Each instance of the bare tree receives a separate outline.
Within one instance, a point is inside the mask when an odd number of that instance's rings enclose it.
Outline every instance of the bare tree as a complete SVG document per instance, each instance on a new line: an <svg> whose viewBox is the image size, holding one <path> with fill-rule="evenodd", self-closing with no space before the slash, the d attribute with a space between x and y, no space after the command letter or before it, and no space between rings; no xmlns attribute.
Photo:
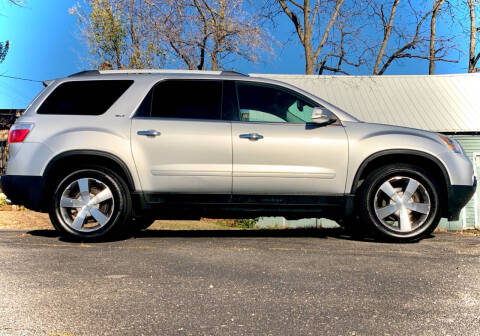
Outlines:
<svg viewBox="0 0 480 336"><path fill-rule="evenodd" d="M470 32L469 43L469 54L468 73L474 73L480 71L480 68L476 66L480 58L480 52L476 53L476 43L478 31L480 30L480 27L476 26L476 21L475 23L476 18L475 11L476 7L479 3L478 0L467 0L468 7L469 11L469 19L470 27L469 34Z"/></svg>
<svg viewBox="0 0 480 336"><path fill-rule="evenodd" d="M340 73L346 75L350 75L350 73L345 69L345 65L355 68L359 68L365 61L363 59L363 53L357 56L358 60L355 62L351 61L349 56L346 50L345 43L347 37L355 33L350 31L345 30L344 24L340 24L338 29L340 35L340 39L338 43L334 42L332 44L331 52L325 53L322 58L320 62L317 66L318 71L315 71L321 76L326 70L335 74ZM352 46L348 45L347 47L351 52ZM357 44L360 42L356 39L355 43ZM353 54L352 52L349 54ZM330 64L328 63L330 60Z"/></svg>
<svg viewBox="0 0 480 336"><path fill-rule="evenodd" d="M258 16L246 11L242 0L145 0L152 8L150 23L156 35L158 40L169 46L168 50L171 60L180 60L190 69L205 69L209 68L215 70L222 68L232 60L242 58L256 63L261 52L270 50L270 38L258 22Z"/></svg>
<svg viewBox="0 0 480 336"><path fill-rule="evenodd" d="M429 62L429 74L432 75L435 73L435 61L436 55L438 51L435 47L436 35L436 24L438 15L443 4L445 0L433 0L433 6L434 8L431 16L430 23L430 30L429 57L430 55Z"/></svg>
<svg viewBox="0 0 480 336"><path fill-rule="evenodd" d="M434 51L432 56L429 46L432 39L431 33L427 35L423 26L426 21L444 2L438 0L430 10L422 11L422 8L415 10L409 2L407 7L412 11L409 16L415 20L411 22L404 21L397 25L395 25L394 20L400 4L400 0L393 0L391 9L387 19L384 12L384 7L383 3L377 4L375 0L371 2L374 15L380 19L383 29L383 38L375 58L376 59L372 73L375 75L383 75L388 68L392 65L394 61L405 59L422 59L435 62L439 61L457 63L458 60L447 58L448 50L452 47L446 44L451 39L441 39L442 46ZM393 34L395 32L394 43L390 43ZM413 33L409 31L409 26L414 27ZM388 48L392 44L396 46Z"/></svg>
<svg viewBox="0 0 480 336"><path fill-rule="evenodd" d="M6 1L6 2L17 6L21 6L23 5L25 1L23 0L3 0L1 1Z"/></svg>
<svg viewBox="0 0 480 336"><path fill-rule="evenodd" d="M304 50L305 64L305 74L313 74L315 71L315 67L326 69L326 62L320 61L319 59L323 49L327 43L329 35L340 13L343 4L346 0L313 0L305 0L301 2L296 0L274 0L291 21L302 46ZM323 29L319 29L320 25L325 22L326 24ZM315 47L314 41L320 38Z"/></svg>
<svg viewBox="0 0 480 336"><path fill-rule="evenodd" d="M395 16L400 0L394 0L391 10L389 15L388 22L386 21L384 11L384 7L381 3L379 10L375 13L380 17L383 27L383 38L380 49L377 55L373 71L374 76L379 74L379 68L385 53L386 48L390 38L391 33L393 28L393 24Z"/></svg>

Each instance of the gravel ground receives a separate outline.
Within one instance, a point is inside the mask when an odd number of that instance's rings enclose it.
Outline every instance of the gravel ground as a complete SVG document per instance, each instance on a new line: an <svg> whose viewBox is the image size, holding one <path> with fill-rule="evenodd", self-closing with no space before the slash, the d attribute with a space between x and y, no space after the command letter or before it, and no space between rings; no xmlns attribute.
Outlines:
<svg viewBox="0 0 480 336"><path fill-rule="evenodd" d="M0 231L0 336L34 335L62 336L99 335L403 335L480 335L480 238L441 233L415 244L392 244L351 240L341 230L319 230L179 231L149 230L129 240L85 244L66 241L50 230L16 231Z"/></svg>

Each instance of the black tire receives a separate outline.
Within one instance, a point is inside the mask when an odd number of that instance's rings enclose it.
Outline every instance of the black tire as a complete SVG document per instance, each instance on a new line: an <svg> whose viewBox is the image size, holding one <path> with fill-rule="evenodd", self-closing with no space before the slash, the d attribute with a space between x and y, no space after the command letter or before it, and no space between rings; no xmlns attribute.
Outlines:
<svg viewBox="0 0 480 336"><path fill-rule="evenodd" d="M362 221L372 233L381 239L392 240L402 242L416 241L431 234L437 226L441 218L440 193L440 189L438 181L430 174L425 170L420 167L415 165L402 163L383 166L371 172L365 180L360 189L357 205L357 213ZM414 198L420 199L423 197L424 201L417 201L423 205L429 203L429 207L423 207L422 212L410 211L405 222L410 224L410 231L401 229L401 218L399 214L401 209L380 220L382 208L378 207L379 202L391 202L385 205L394 205L404 209L412 206L412 202L415 202ZM396 201L390 201L391 197L387 197L387 193L379 190L382 186L386 189L384 184L388 181L389 186L393 187L395 183L407 185L404 191L401 186L395 189L397 193L393 194ZM405 198L408 198L409 193L403 197L411 180L420 183L415 192L406 202ZM398 229L393 225L388 225L386 218L394 222L396 217L398 221ZM376 204L377 206L378 216L375 208ZM403 208L401 204L407 204ZM417 226L413 225L418 222Z"/></svg>
<svg viewBox="0 0 480 336"><path fill-rule="evenodd" d="M110 236L127 232L125 227L131 218L132 206L131 196L127 184L121 177L111 170L102 167L92 166L79 168L64 175L58 177L53 187L52 200L50 207L49 214L52 224L62 235L83 240L103 238ZM109 211L109 215L108 220L104 220L102 226L98 221L98 228L92 228L87 232L83 227L80 229L73 229L72 224L68 222L71 211L79 213L78 208L67 207L60 207L60 201L63 193L74 188L67 189L77 181L86 179L88 182L89 198L95 196L92 192L91 184L96 183L109 188L111 197L106 201L98 205L98 210L103 210L99 207L107 207ZM89 212L85 212L91 216L86 215L85 220L88 221L96 218ZM78 196L78 199L83 200L83 196ZM73 220L77 216L70 216ZM108 202L111 204L104 204Z"/></svg>

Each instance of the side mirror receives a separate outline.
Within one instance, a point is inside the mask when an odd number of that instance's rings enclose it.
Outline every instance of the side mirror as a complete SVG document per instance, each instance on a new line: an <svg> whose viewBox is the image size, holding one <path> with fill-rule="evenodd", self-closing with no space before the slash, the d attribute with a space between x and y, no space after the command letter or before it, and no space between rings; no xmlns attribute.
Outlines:
<svg viewBox="0 0 480 336"><path fill-rule="evenodd" d="M312 121L313 123L327 125L332 123L336 121L335 117L328 109L324 108L315 107L312 112Z"/></svg>

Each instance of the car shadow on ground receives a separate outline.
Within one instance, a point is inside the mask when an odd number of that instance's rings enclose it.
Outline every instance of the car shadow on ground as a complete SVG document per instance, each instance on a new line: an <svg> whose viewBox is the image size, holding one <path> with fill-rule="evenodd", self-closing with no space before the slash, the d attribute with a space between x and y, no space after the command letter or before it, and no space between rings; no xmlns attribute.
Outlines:
<svg viewBox="0 0 480 336"><path fill-rule="evenodd" d="M265 229L243 230L144 230L131 235L116 236L93 240L89 239L88 243L100 243L120 241L131 239L158 238L299 238L303 237L308 238L319 238L326 239L331 238L363 242L378 243L391 243L391 241L387 241L371 236L359 235L342 228L331 228L327 229L323 228L311 229ZM29 235L57 239L63 242L76 243L84 243L86 240L63 237L55 230L33 230L28 232ZM433 238L432 234L424 239Z"/></svg>

